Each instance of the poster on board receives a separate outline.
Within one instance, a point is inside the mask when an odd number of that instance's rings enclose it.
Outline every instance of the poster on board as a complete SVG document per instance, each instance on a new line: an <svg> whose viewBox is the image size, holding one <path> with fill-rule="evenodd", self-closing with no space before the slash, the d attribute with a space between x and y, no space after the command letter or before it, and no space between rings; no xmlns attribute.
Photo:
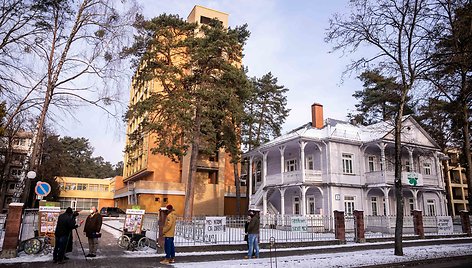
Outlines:
<svg viewBox="0 0 472 268"><path fill-rule="evenodd" d="M60 207L52 206L39 206L39 232L40 236L53 236L56 228L57 222L60 212Z"/></svg>
<svg viewBox="0 0 472 268"><path fill-rule="evenodd" d="M142 230L142 226L144 218L145 210L137 209L126 209L126 214L124 226L124 232L128 233L141 234Z"/></svg>

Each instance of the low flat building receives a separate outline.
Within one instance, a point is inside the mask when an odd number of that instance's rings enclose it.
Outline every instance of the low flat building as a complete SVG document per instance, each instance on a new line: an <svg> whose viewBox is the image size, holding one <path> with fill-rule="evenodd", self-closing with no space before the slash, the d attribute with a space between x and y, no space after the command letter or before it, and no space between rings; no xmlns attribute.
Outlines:
<svg viewBox="0 0 472 268"><path fill-rule="evenodd" d="M70 207L74 210L88 210L91 206L95 206L99 210L103 207L114 207L114 200L115 178L104 178L106 179L90 178L64 177L56 177L56 180L60 188L59 199L61 210Z"/></svg>

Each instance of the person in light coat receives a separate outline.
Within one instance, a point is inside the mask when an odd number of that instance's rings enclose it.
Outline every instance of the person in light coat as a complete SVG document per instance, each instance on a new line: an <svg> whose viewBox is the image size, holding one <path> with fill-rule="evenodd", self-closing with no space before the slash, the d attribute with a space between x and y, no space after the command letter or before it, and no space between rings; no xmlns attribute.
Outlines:
<svg viewBox="0 0 472 268"><path fill-rule="evenodd" d="M170 204L166 206L167 210L167 215L166 219L165 224L163 227L164 245L165 252L166 254L164 259L159 263L164 264L174 263L175 261L175 253L174 238L176 222L176 217L173 206Z"/></svg>

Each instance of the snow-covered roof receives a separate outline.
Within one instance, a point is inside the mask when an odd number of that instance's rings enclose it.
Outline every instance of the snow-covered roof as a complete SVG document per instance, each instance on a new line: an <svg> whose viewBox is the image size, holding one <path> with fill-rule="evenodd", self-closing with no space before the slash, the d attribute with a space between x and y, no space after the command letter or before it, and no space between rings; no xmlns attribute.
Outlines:
<svg viewBox="0 0 472 268"><path fill-rule="evenodd" d="M384 121L374 124L368 126L356 125L343 121L327 118L324 127L320 129L312 127L311 123L305 124L289 132L261 145L258 150L284 144L290 141L299 139L310 140L318 140L335 139L354 142L366 143L384 140L393 140L393 133L394 127L393 122ZM418 123L409 115L403 117L402 141L405 143L414 144L430 147L438 147L436 143Z"/></svg>

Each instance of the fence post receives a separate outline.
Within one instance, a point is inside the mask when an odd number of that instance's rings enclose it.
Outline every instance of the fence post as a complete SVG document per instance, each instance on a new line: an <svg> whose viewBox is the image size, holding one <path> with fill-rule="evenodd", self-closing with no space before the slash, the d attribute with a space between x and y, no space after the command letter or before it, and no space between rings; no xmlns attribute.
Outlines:
<svg viewBox="0 0 472 268"><path fill-rule="evenodd" d="M160 247L161 248L163 249L164 248L164 244L163 227L164 227L167 216L167 210L162 208L159 210L158 227L158 233L157 242Z"/></svg>
<svg viewBox="0 0 472 268"><path fill-rule="evenodd" d="M469 216L469 212L465 210L461 210L463 211L460 211L460 215L462 228L462 232L467 234L468 237L470 237L472 236L471 231L471 224Z"/></svg>
<svg viewBox="0 0 472 268"><path fill-rule="evenodd" d="M420 239L424 239L425 237L424 232L423 219L422 215L422 211L418 210L413 210L412 212L413 216L413 220L414 230L415 235L418 235Z"/></svg>
<svg viewBox="0 0 472 268"><path fill-rule="evenodd" d="M365 235L365 231L364 218L363 211L358 210L354 210L354 215L355 235L355 242L358 243L364 243L366 242Z"/></svg>
<svg viewBox="0 0 472 268"><path fill-rule="evenodd" d="M344 212L335 210L334 212L335 226L335 239L337 239L341 241L341 243L346 243L345 232L345 223Z"/></svg>
<svg viewBox="0 0 472 268"><path fill-rule="evenodd" d="M2 252L0 258L13 258L17 257L17 249L19 241L19 236L21 227L23 207L24 203L10 203L7 216L5 223L5 232Z"/></svg>

